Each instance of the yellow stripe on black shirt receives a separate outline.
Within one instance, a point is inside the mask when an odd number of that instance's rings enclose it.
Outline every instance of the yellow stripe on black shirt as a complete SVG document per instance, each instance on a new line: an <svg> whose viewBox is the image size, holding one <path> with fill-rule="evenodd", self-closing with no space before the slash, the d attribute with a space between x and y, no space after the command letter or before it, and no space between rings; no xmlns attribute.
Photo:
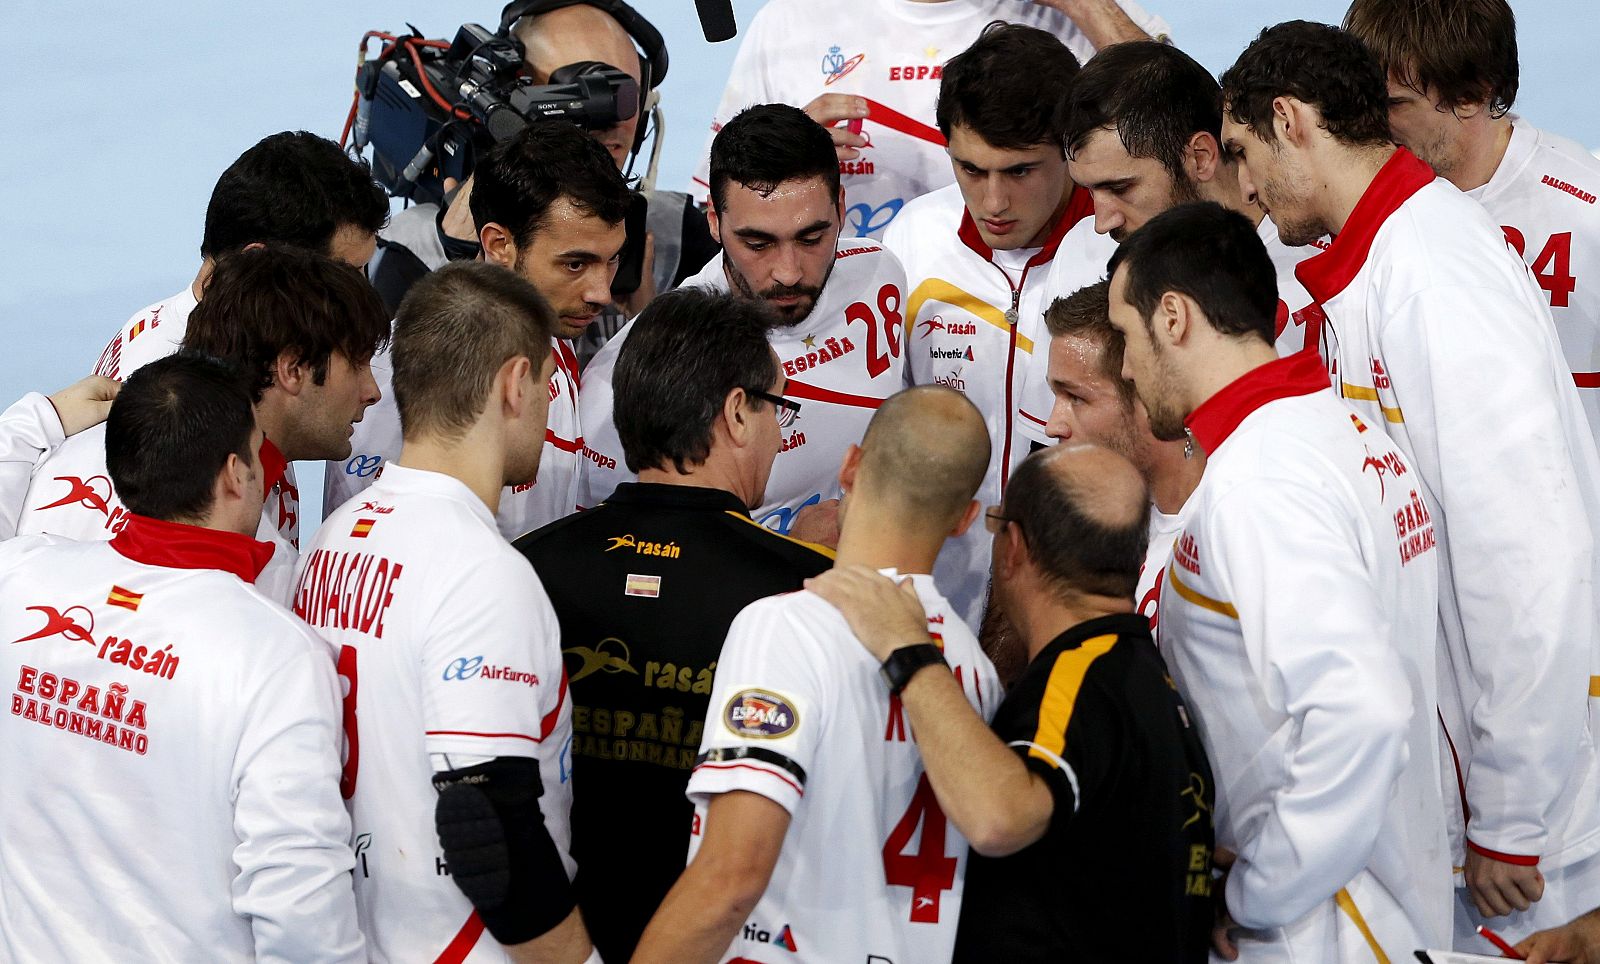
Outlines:
<svg viewBox="0 0 1600 964"><path fill-rule="evenodd" d="M1115 634L1108 634L1088 639L1075 649L1068 650L1057 656L1048 678L1039 711L1038 727L1029 750L1029 756L1043 761L1056 768L1059 760L1064 759L1066 735L1083 681L1092 663L1111 649L1119 639Z"/></svg>

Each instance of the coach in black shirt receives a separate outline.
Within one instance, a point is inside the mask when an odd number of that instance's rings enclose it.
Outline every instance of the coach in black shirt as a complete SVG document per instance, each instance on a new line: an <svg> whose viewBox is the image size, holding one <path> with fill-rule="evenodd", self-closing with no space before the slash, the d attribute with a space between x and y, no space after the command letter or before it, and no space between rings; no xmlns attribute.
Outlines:
<svg viewBox="0 0 1600 964"><path fill-rule="evenodd" d="M757 301L688 288L657 297L638 318L616 364L614 419L629 467L640 481L622 484L603 504L530 533L514 543L534 564L558 615L573 704L572 854L579 864L578 903L603 958L626 962L650 918L684 867L693 811L684 794L699 743L718 657L732 619L755 599L799 589L803 580L830 567L832 554L769 531L749 519L748 508L759 505L780 443L779 409L799 404L784 398L785 379L766 338L771 317Z"/></svg>
<svg viewBox="0 0 1600 964"><path fill-rule="evenodd" d="M1135 466L1108 450L1086 445L1063 445L1031 455L1012 475L1001 507L990 508L986 520L994 538L993 591L1027 648L1029 663L986 727L941 661L911 659L929 637L917 596L868 569L840 569L809 581L807 586L839 607L897 687L933 787L946 815L971 843L954 958L955 962L1129 962L1177 964L1207 961L1211 923L1212 779L1203 748L1132 598L1147 541L1148 494Z"/></svg>

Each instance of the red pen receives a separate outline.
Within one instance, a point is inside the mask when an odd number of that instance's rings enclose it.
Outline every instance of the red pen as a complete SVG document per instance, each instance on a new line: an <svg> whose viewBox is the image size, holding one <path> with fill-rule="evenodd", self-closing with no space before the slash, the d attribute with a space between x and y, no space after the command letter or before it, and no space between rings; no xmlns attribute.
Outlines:
<svg viewBox="0 0 1600 964"><path fill-rule="evenodd" d="M847 130L852 134L859 135L862 130L863 122L861 118L852 118L847 123Z"/></svg>
<svg viewBox="0 0 1600 964"><path fill-rule="evenodd" d="M1475 928L1478 934L1495 945L1502 953L1504 957L1519 960L1526 960L1525 955L1521 954L1511 945L1494 932L1486 927L1480 925Z"/></svg>

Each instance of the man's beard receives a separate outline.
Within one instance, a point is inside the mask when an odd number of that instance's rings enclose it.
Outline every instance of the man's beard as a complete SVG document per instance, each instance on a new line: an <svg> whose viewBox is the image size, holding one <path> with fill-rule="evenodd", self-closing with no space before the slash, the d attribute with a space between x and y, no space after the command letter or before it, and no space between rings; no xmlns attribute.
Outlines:
<svg viewBox="0 0 1600 964"><path fill-rule="evenodd" d="M1182 440L1187 437L1185 422L1188 413L1183 411L1173 398L1174 381L1163 372L1162 360L1158 353L1155 367L1159 372L1155 377L1144 382L1136 382L1135 387L1139 398L1145 407L1151 435L1162 442Z"/></svg>
<svg viewBox="0 0 1600 964"><path fill-rule="evenodd" d="M1162 213L1182 204L1204 200L1194 182L1184 174L1173 178L1167 203ZM1124 225L1109 231L1111 238L1120 244L1133 232Z"/></svg>
<svg viewBox="0 0 1600 964"><path fill-rule="evenodd" d="M758 293L733 262L724 255L725 273L740 296L764 302L779 318L781 327L792 328L806 320L814 309L831 274L835 262L831 261L821 284L816 286L800 285L776 285ZM770 299L791 296L800 298L797 302L787 306L774 304Z"/></svg>
<svg viewBox="0 0 1600 964"><path fill-rule="evenodd" d="M1300 194L1302 198L1309 196L1310 189L1309 182L1302 177L1285 176L1264 179L1260 192L1260 198L1279 235L1279 240L1286 246L1295 247L1308 245L1330 233L1328 227L1314 216L1295 218L1274 202L1293 193L1285 188L1286 181L1301 189Z"/></svg>

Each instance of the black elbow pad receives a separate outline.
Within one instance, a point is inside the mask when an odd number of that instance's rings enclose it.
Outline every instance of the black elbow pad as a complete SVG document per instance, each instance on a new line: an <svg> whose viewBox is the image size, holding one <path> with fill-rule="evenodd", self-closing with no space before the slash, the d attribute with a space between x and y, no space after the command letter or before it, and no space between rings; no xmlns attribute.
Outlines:
<svg viewBox="0 0 1600 964"><path fill-rule="evenodd" d="M476 909L489 932L502 944L518 944L543 935L565 920L575 906L575 894L558 851L545 826L539 806L542 784L536 759L503 756L480 765L435 774L432 781L439 795L435 813L437 834L453 880Z"/></svg>

